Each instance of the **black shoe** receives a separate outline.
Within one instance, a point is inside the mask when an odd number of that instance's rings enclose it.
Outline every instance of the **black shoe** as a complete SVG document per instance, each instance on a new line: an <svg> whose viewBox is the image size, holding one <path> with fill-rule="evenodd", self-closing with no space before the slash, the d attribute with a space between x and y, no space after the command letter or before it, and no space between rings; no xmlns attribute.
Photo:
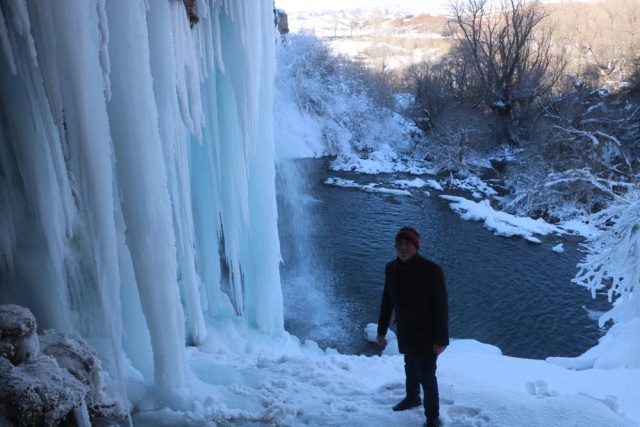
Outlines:
<svg viewBox="0 0 640 427"><path fill-rule="evenodd" d="M436 419L429 420L425 422L424 427L441 427L442 425L441 419L439 418L434 418Z"/></svg>
<svg viewBox="0 0 640 427"><path fill-rule="evenodd" d="M407 396L407 397L392 407L393 411L402 411L416 407L420 406L422 403L420 397L421 396L413 396L411 397Z"/></svg>

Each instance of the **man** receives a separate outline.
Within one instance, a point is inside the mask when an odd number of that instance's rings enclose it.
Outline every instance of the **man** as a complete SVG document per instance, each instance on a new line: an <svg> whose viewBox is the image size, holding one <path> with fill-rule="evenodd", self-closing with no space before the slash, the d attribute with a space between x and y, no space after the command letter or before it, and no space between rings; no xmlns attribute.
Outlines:
<svg viewBox="0 0 640 427"><path fill-rule="evenodd" d="M389 326L392 313L395 309L397 328L397 338L400 353L404 354L405 370L406 397L391 409L400 411L416 407L422 403L420 399L420 384L424 393L424 409L427 420L425 427L437 427L441 425L439 414L439 395L436 374L436 358L445 350L449 343L448 328L448 299L444 275L441 266L423 257L418 253L420 237L414 228L404 227L396 234L395 246L398 257L387 264L385 270L385 282L381 305L377 331L377 343L384 348L387 343L385 337Z"/></svg>

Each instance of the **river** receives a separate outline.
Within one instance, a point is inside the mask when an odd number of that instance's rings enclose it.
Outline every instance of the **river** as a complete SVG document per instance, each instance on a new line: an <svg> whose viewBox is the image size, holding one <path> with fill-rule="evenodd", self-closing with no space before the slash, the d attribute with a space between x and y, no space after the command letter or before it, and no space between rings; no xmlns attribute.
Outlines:
<svg viewBox="0 0 640 427"><path fill-rule="evenodd" d="M364 326L377 322L385 264L395 257L394 235L402 225L414 226L421 235L420 253L442 265L447 279L450 309L450 334L453 339L470 338L499 347L505 355L537 359L553 356L575 357L596 344L604 332L597 324L597 314L609 308L605 298L592 299L589 291L571 282L577 271L576 266L584 254L580 250L579 239L572 236L545 236L542 243L531 243L519 237L497 237L481 223L462 220L439 195L439 191L416 189L408 196L375 193L323 184L327 177L337 177L370 183L391 179L414 179L403 174L372 176L328 170L328 159L306 159L279 163L277 183L280 239L283 262L281 269L285 314L285 329L300 339L316 341L321 347L332 347L344 354L380 354L380 348L364 339ZM562 242L565 252L557 253L550 249Z"/></svg>

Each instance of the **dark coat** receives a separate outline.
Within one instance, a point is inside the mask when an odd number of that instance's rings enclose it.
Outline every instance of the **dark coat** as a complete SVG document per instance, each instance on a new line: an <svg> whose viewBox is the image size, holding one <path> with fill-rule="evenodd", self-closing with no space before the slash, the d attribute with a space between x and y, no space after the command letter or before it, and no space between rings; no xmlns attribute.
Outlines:
<svg viewBox="0 0 640 427"><path fill-rule="evenodd" d="M385 282L378 324L378 334L386 335L394 308L396 316L398 344L400 353L412 356L424 356L433 353L433 344L444 345L449 345L448 322L448 298L443 270L440 265L417 254L405 262L397 258L386 265L385 270Z"/></svg>

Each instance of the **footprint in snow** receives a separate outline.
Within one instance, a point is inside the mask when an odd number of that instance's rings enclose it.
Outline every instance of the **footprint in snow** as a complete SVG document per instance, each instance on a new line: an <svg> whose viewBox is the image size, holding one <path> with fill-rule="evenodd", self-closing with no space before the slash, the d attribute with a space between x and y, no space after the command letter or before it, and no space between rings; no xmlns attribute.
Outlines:
<svg viewBox="0 0 640 427"><path fill-rule="evenodd" d="M490 422L491 420L489 416L483 414L480 408L458 405L454 405L446 408L446 413L444 427L482 427L491 426Z"/></svg>
<svg viewBox="0 0 640 427"><path fill-rule="evenodd" d="M551 397L558 395L556 392L550 390L547 383L541 380L538 380L534 382L527 382L525 386L528 393L533 396L540 398Z"/></svg>

